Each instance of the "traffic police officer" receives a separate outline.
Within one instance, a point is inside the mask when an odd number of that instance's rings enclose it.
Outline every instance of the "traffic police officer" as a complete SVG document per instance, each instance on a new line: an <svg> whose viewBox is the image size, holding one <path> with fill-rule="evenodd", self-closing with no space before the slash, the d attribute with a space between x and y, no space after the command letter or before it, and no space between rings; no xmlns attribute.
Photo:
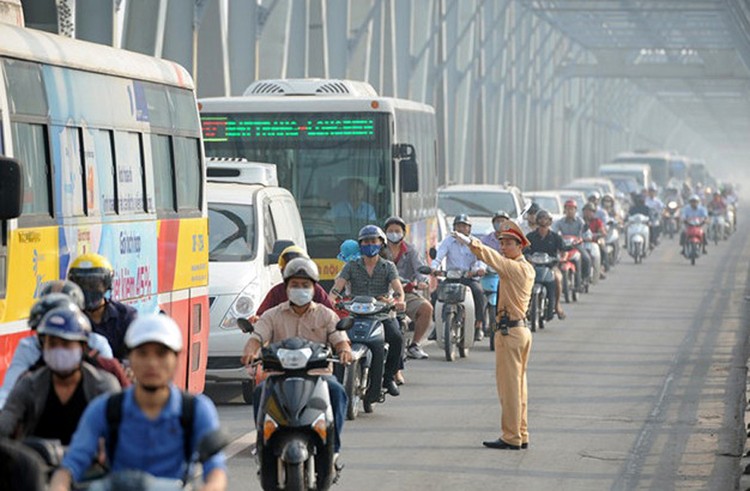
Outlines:
<svg viewBox="0 0 750 491"><path fill-rule="evenodd" d="M501 437L496 440L482 442L487 448L518 450L527 448L529 439L527 424L527 365L531 347L531 335L525 324L526 313L535 279L535 270L525 259L522 252L530 243L518 225L511 221L506 221L500 231L501 254L483 244L476 238L471 238L469 246L472 253L498 273L500 280L496 315L498 328L495 334L496 380L498 393L501 404Z"/></svg>

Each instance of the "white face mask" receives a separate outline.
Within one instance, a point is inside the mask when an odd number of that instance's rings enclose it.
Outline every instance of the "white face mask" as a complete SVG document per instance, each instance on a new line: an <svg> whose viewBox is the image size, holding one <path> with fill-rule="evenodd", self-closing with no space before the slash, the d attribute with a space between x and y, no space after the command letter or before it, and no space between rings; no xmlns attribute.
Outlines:
<svg viewBox="0 0 750 491"><path fill-rule="evenodd" d="M403 234L399 232L388 232L386 235L388 239L388 241L392 243L396 243L400 242L403 238Z"/></svg>
<svg viewBox="0 0 750 491"><path fill-rule="evenodd" d="M303 306L308 304L312 301L314 294L314 288L289 288L287 292L288 297L291 303L298 306Z"/></svg>
<svg viewBox="0 0 750 491"><path fill-rule="evenodd" d="M71 373L79 367L82 359L82 349L80 346L72 349L64 348L52 348L43 350L43 358L47 366L54 372L61 375L66 375Z"/></svg>

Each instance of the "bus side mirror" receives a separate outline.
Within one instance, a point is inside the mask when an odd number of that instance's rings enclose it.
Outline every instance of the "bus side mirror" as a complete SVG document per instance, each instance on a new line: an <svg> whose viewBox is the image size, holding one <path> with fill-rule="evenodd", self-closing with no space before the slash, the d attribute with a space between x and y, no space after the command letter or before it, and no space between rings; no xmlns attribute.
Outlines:
<svg viewBox="0 0 750 491"><path fill-rule="evenodd" d="M400 167L399 172L400 174L401 192L406 193L411 193L419 191L419 178L417 162L414 160L414 156L400 161Z"/></svg>
<svg viewBox="0 0 750 491"><path fill-rule="evenodd" d="M267 256L266 261L266 265L277 264L282 251L288 247L295 245L293 241L287 240L278 240L274 243L272 251Z"/></svg>
<svg viewBox="0 0 750 491"><path fill-rule="evenodd" d="M22 211L23 203L22 168L18 161L10 158L0 157L0 220L6 220L16 218L20 216Z"/></svg>

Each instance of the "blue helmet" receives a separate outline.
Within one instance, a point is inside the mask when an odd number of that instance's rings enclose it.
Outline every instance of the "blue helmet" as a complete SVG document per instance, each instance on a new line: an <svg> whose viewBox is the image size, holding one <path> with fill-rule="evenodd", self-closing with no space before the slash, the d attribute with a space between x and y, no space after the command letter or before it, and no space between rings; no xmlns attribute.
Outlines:
<svg viewBox="0 0 750 491"><path fill-rule="evenodd" d="M348 239L342 243L340 247L340 252L337 256L338 259L344 262L348 262L359 259L361 256L360 249L356 240Z"/></svg>
<svg viewBox="0 0 750 491"><path fill-rule="evenodd" d="M386 240L385 234L381 228L375 225L366 225L360 229L358 236L358 243L365 239L374 238L379 238L384 244Z"/></svg>
<svg viewBox="0 0 750 491"><path fill-rule="evenodd" d="M87 342L91 330L91 325L88 319L80 310L75 307L59 307L49 311L41 320L38 327L38 334L52 336L72 341L78 341Z"/></svg>

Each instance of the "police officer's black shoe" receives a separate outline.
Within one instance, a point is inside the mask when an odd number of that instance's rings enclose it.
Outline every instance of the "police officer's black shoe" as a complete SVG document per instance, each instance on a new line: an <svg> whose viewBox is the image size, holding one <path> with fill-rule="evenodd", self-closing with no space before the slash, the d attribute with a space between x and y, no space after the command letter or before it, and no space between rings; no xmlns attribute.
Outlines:
<svg viewBox="0 0 750 491"><path fill-rule="evenodd" d="M483 445L489 448L497 449L516 450L521 450L522 446L512 445L505 442L501 439L491 441L483 441Z"/></svg>
<svg viewBox="0 0 750 491"><path fill-rule="evenodd" d="M529 445L529 443L527 442L521 444L521 449L528 449Z"/></svg>
<svg viewBox="0 0 750 491"><path fill-rule="evenodd" d="M389 395L396 397L395 396L400 396L400 391L395 381L391 380L383 383L383 387Z"/></svg>

